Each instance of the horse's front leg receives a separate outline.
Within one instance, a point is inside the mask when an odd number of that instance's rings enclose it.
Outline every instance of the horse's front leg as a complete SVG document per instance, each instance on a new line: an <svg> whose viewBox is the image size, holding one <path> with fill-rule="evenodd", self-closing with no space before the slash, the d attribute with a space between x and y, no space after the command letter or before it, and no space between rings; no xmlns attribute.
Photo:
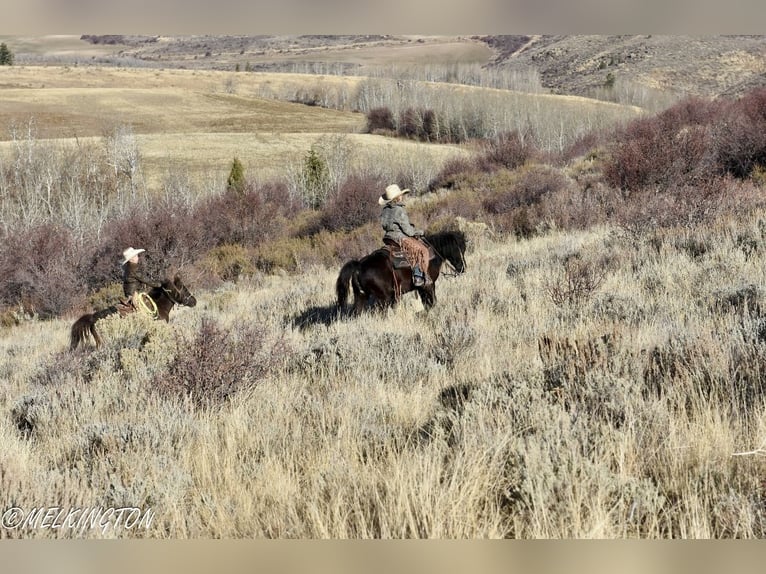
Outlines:
<svg viewBox="0 0 766 574"><path fill-rule="evenodd" d="M437 300L435 292L435 283L430 284L430 285L418 288L418 293L423 304L425 309L428 310L433 307Z"/></svg>

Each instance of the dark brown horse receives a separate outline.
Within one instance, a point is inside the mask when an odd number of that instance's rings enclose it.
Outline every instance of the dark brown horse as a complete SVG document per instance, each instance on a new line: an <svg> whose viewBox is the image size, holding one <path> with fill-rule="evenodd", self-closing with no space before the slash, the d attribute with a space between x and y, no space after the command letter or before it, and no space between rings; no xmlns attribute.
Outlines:
<svg viewBox="0 0 766 574"><path fill-rule="evenodd" d="M193 308L197 302L195 297L191 294L177 274L174 279L163 281L160 287L153 288L148 293L157 306L157 318L168 322L170 312L175 305L181 305ZM118 312L118 307L114 305L104 309L83 315L72 325L70 339L70 350L76 349L79 344L84 342L88 335L92 336L97 347L101 345L101 339L95 328L97 321Z"/></svg>
<svg viewBox="0 0 766 574"><path fill-rule="evenodd" d="M428 273L434 283L418 287L413 286L411 267L395 268L389 250L381 248L359 260L348 261L342 268L336 282L337 307L343 312L347 302L350 284L354 294L354 311L358 313L369 306L384 308L395 304L403 294L413 290L417 291L425 308L429 309L436 303L435 284L445 260L449 262L458 274L463 273L466 268L464 256L466 248L466 239L462 232L449 231L424 237L426 241L433 249L435 255L429 262Z"/></svg>

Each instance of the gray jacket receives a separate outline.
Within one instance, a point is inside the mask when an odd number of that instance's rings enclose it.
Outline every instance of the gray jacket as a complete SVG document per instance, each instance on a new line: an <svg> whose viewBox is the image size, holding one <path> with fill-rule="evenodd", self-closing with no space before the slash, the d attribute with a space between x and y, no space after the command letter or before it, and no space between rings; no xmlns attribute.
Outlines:
<svg viewBox="0 0 766 574"><path fill-rule="evenodd" d="M402 205L396 202L387 204L383 207L380 219L381 224L385 232L384 239L390 239L399 243L405 236L410 237L418 235L423 235L423 231L415 228L410 222L407 213Z"/></svg>

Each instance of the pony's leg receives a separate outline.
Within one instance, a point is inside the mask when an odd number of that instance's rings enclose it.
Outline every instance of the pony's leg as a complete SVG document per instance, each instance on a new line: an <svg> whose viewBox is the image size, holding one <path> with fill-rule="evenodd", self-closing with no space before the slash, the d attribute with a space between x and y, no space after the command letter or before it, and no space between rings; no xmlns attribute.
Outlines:
<svg viewBox="0 0 766 574"><path fill-rule="evenodd" d="M435 284L431 283L430 285L422 287L418 289L418 293L423 304L425 309L427 310L431 308L435 305L437 299L435 292Z"/></svg>
<svg viewBox="0 0 766 574"><path fill-rule="evenodd" d="M367 304L367 296L360 293L355 295L354 300L353 313L357 315L363 312Z"/></svg>
<svg viewBox="0 0 766 574"><path fill-rule="evenodd" d="M100 347L102 343L102 340L98 333L96 332L95 327L95 323L90 326L90 332L95 342L96 349Z"/></svg>

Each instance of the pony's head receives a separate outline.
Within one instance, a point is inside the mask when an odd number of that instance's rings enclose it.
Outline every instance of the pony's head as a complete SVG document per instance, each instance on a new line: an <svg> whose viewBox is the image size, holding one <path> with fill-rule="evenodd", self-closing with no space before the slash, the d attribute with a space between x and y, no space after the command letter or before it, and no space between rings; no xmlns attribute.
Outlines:
<svg viewBox="0 0 766 574"><path fill-rule="evenodd" d="M464 255L467 247L467 243L465 235L462 231L447 231L427 236L426 240L430 243L439 255L450 263L458 274L464 273L467 268Z"/></svg>
<svg viewBox="0 0 766 574"><path fill-rule="evenodd" d="M194 307L197 303L196 298L191 294L189 290L180 278L180 275L175 275L172 281L168 279L163 282L161 287L163 290L174 303L189 307Z"/></svg>

